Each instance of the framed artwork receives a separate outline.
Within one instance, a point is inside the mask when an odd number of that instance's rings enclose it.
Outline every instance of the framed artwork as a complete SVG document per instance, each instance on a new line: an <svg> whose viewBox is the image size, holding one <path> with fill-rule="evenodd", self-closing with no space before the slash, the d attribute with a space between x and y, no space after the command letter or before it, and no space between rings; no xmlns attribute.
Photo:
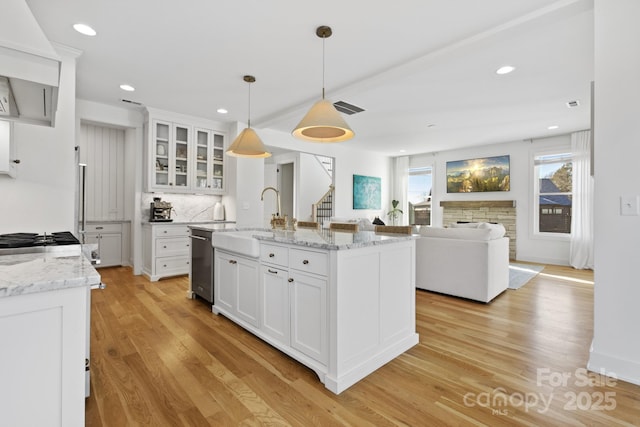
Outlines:
<svg viewBox="0 0 640 427"><path fill-rule="evenodd" d="M446 167L447 193L489 192L500 191L510 191L510 155L499 156L447 162Z"/></svg>
<svg viewBox="0 0 640 427"><path fill-rule="evenodd" d="M381 209L381 178L357 175L353 175L353 209Z"/></svg>

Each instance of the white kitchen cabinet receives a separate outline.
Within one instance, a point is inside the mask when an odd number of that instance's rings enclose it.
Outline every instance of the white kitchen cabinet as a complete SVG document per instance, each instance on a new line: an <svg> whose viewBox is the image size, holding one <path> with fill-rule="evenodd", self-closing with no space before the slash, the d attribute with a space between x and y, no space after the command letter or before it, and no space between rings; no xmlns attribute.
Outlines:
<svg viewBox="0 0 640 427"><path fill-rule="evenodd" d="M0 120L0 174L5 174L14 177L16 170L16 165L20 162L15 159L15 147L12 136L12 122L4 120Z"/></svg>
<svg viewBox="0 0 640 427"><path fill-rule="evenodd" d="M228 313L249 324L257 327L259 323L259 264L257 260L221 250L216 249L214 253L214 304L223 309Z"/></svg>
<svg viewBox="0 0 640 427"><path fill-rule="evenodd" d="M196 192L211 193L218 193L224 190L225 185L224 148L224 135L219 132L200 128L195 128L195 175L193 178L193 185Z"/></svg>
<svg viewBox="0 0 640 427"><path fill-rule="evenodd" d="M288 271L271 266L261 265L261 328L265 333L279 342L289 346L290 340L290 329L291 319L289 307L290 285Z"/></svg>
<svg viewBox="0 0 640 427"><path fill-rule="evenodd" d="M85 402L85 355L87 337L89 289L85 287L76 287L0 298L0 341L2 345L0 360L0 376L2 384L0 388L0 424L4 426L84 426Z"/></svg>
<svg viewBox="0 0 640 427"><path fill-rule="evenodd" d="M239 274L236 269L242 257L215 248L216 256L214 283L215 290L213 312L224 315L255 335L316 372L325 387L338 394L418 343L418 335L415 331L415 242L406 236L394 238L366 232L356 235L332 232L326 235L328 248L318 247L318 234L299 231L292 235L278 236L278 241L260 237L259 274L256 280L246 275L244 280L238 280ZM344 248L336 249L334 240L344 239ZM258 295L252 281L259 280ZM357 238L362 244L350 246Z"/></svg>
<svg viewBox="0 0 640 427"><path fill-rule="evenodd" d="M261 327L265 333L282 343L306 355L323 364L327 364L327 302L326 291L327 287L328 255L326 251L317 251L289 248L285 246L261 244Z"/></svg>
<svg viewBox="0 0 640 427"><path fill-rule="evenodd" d="M95 267L102 267L117 266L126 264L123 254L123 224L119 223L91 223L86 226L85 242L89 244L97 244L100 264Z"/></svg>
<svg viewBox="0 0 640 427"><path fill-rule="evenodd" d="M150 191L165 191L169 192L175 189L177 192L190 189L190 176L192 169L190 160L191 136L192 130L191 126L153 119L152 124L151 160Z"/></svg>
<svg viewBox="0 0 640 427"><path fill-rule="evenodd" d="M148 223L143 225L143 274L147 276L151 281L156 281L163 277L165 277L188 274L190 269L190 249L191 241L189 236L190 234L188 226L184 224L178 224Z"/></svg>
<svg viewBox="0 0 640 427"><path fill-rule="evenodd" d="M151 192L217 194L225 193L225 174L224 155L226 132L215 130L216 123L175 113L163 112L153 109L148 109L145 127L146 138L148 142L145 152L147 158L146 191Z"/></svg>
<svg viewBox="0 0 640 427"><path fill-rule="evenodd" d="M326 295L327 281L325 277L315 277L297 270L291 269L289 273L291 282L290 291L290 311L291 327L290 346L323 364L327 364L327 299Z"/></svg>

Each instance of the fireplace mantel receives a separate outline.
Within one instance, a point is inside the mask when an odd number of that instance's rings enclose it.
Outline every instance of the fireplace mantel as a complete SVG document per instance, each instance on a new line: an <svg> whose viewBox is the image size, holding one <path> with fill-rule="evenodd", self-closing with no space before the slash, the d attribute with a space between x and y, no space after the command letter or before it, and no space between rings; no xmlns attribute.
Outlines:
<svg viewBox="0 0 640 427"><path fill-rule="evenodd" d="M465 209L488 208L512 208L516 206L516 200L495 200L493 201L440 201L440 207L446 208Z"/></svg>

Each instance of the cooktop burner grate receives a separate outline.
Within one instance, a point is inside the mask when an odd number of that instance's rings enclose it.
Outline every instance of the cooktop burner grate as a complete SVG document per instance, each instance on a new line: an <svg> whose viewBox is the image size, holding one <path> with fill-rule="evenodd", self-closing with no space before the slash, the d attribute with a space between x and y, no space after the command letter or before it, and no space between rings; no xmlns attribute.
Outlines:
<svg viewBox="0 0 640 427"><path fill-rule="evenodd" d="M0 248L19 248L43 246L50 246L71 245L80 243L76 237L70 232L57 232L49 234L44 234L40 235L36 233L13 233L0 235Z"/></svg>

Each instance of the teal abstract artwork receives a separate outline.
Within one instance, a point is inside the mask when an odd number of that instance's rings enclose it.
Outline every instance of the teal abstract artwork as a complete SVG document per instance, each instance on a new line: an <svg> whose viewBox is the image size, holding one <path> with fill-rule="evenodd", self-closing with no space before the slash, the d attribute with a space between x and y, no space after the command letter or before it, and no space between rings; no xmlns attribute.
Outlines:
<svg viewBox="0 0 640 427"><path fill-rule="evenodd" d="M357 175L353 175L353 209L381 209L381 178Z"/></svg>

